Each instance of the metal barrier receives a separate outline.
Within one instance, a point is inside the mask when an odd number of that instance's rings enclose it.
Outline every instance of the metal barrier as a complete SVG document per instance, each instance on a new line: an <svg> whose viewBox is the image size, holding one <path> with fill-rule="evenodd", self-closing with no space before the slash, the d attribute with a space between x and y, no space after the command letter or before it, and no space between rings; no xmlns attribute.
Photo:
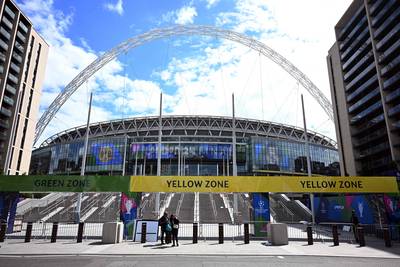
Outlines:
<svg viewBox="0 0 400 267"><path fill-rule="evenodd" d="M261 231L259 236L255 233L256 223L261 223L252 221L241 224L223 224L222 229L218 223L180 223L178 239L192 240L194 244L202 240L219 240L219 236L223 236L224 242L229 241L235 241L250 242L250 240L267 240L267 233ZM355 243L355 236L351 229L351 224L323 224L313 225L298 223L287 223L289 241L304 241L311 245L315 242L331 242L335 245L341 243ZM103 223L92 223L78 224L58 223L56 239L74 239L78 242L90 239L101 239ZM4 235L6 239L18 238L23 239L27 242L37 239L51 239L52 235L52 223L36 222L32 223L23 223L21 231ZM397 226L383 229L376 225L363 225L364 241L376 240L381 242L388 246L391 240L398 230Z"/></svg>

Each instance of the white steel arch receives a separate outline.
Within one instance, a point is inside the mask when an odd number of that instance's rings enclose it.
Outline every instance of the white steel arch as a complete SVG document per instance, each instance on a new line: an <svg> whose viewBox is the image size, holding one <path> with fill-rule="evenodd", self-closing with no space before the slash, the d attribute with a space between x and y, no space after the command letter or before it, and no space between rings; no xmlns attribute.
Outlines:
<svg viewBox="0 0 400 267"><path fill-rule="evenodd" d="M134 48L155 40L165 38L172 36L191 35L199 35L208 36L230 40L244 45L256 51L265 56L280 66L302 85L316 100L327 114L329 118L333 121L333 116L332 105L322 92L316 86L311 80L288 60L278 53L266 45L259 41L240 33L211 26L197 25L179 25L165 28L157 28L129 39L116 46L99 57L78 74L64 89L55 99L44 113L43 113L36 126L34 143L36 143L46 127L61 107L78 88L95 73L105 65L114 59L119 55L128 51Z"/></svg>

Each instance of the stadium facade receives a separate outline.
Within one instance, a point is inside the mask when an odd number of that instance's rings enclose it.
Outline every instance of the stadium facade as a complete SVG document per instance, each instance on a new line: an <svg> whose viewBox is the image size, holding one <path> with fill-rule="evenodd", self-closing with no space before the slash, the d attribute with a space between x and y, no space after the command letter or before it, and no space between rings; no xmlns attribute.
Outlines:
<svg viewBox="0 0 400 267"><path fill-rule="evenodd" d="M163 116L162 123L162 145L161 160L162 164L161 175L232 175L232 118L228 117L202 116ZM117 175L156 175L157 169L157 152L159 121L158 117L135 118L94 123L90 125L89 141L85 173L90 174ZM287 125L263 121L246 119L236 119L236 125L235 129L237 140L236 148L238 175L306 175L307 171L306 149L303 129ZM86 127L80 126L57 134L44 141L39 148L33 151L30 169L30 174L79 174L82 163L83 150ZM335 141L316 132L308 131L308 139L310 143L312 173L323 175L339 175L339 158Z"/></svg>

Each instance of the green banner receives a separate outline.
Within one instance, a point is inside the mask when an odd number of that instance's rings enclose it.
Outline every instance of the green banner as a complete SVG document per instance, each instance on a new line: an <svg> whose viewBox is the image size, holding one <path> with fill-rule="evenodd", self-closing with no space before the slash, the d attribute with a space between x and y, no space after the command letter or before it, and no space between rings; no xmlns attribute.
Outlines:
<svg viewBox="0 0 400 267"><path fill-rule="evenodd" d="M8 175L10 176L0 176L0 191L39 192L129 192L130 180L130 176L68 176L42 175L14 176Z"/></svg>

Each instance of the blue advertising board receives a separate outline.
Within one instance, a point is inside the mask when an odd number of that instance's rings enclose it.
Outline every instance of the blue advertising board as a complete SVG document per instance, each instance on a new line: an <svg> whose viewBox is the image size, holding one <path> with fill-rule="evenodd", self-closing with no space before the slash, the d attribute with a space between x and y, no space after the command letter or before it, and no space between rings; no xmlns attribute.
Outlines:
<svg viewBox="0 0 400 267"><path fill-rule="evenodd" d="M352 210L354 210L361 224L374 224L373 209L373 205L370 199L365 195L347 195L345 196L318 196L314 197L315 219L317 223L326 222L338 222L347 223L351 222L351 218Z"/></svg>

